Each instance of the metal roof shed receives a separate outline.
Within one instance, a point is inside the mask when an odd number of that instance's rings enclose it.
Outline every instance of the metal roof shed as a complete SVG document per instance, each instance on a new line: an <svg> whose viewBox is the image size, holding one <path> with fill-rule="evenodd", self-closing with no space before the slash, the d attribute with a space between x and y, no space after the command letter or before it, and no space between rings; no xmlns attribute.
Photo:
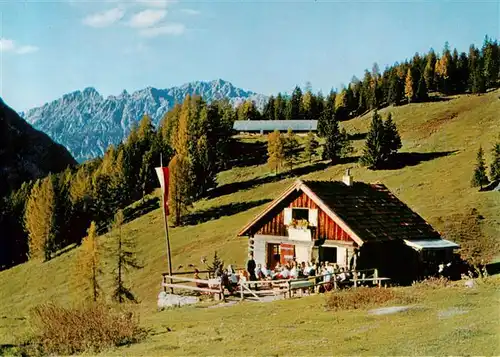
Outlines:
<svg viewBox="0 0 500 357"><path fill-rule="evenodd" d="M234 130L240 132L271 132L275 130L286 131L291 128L295 132L300 132L317 131L317 120L243 120L241 121L235 121L233 127Z"/></svg>

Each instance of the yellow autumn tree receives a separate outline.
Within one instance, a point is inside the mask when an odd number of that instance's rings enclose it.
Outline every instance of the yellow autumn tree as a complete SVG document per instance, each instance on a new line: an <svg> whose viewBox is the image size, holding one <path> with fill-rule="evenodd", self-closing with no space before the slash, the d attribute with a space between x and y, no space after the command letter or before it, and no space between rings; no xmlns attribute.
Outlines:
<svg viewBox="0 0 500 357"><path fill-rule="evenodd" d="M55 224L55 196L52 175L50 175L42 180L37 180L32 189L26 205L25 216L25 226L28 233L29 241L29 255L31 259L39 259L43 257L45 261L50 260L52 252L54 248L55 234L56 229Z"/></svg>
<svg viewBox="0 0 500 357"><path fill-rule="evenodd" d="M273 131L275 132L269 134L268 139L268 164L271 169L278 173L283 164L285 158L285 154L284 141L282 136L278 130Z"/></svg>
<svg viewBox="0 0 500 357"><path fill-rule="evenodd" d="M191 186L191 165L189 155L189 127L191 108L191 97L187 96L182 106L179 117L179 121L177 127L177 132L173 139L174 148L176 153L169 165L169 171L170 175L169 182L169 209L173 217L173 223L181 226L183 217L187 212L192 203Z"/></svg>
<svg viewBox="0 0 500 357"><path fill-rule="evenodd" d="M94 221L92 221L88 230L87 231L87 236L83 239L81 249L77 258L77 263L75 267L75 276L78 280L84 282L85 290L86 292L90 292L93 301L97 301L101 291L98 279L102 272L100 268L100 257L97 239L96 225Z"/></svg>
<svg viewBox="0 0 500 357"><path fill-rule="evenodd" d="M405 96L407 99L409 103L413 101L415 95L414 90L414 82L412 72L410 67L407 72L405 83Z"/></svg>

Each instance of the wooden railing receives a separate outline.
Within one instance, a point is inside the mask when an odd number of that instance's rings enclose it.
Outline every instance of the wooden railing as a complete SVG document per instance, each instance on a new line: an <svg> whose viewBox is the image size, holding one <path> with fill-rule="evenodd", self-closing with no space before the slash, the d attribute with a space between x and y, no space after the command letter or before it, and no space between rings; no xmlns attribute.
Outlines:
<svg viewBox="0 0 500 357"><path fill-rule="evenodd" d="M352 285L355 287L366 282L370 282L381 287L383 282L391 279L378 276L378 269L365 269L363 270L345 272L351 274L351 278L343 282L337 281L337 276L343 273L329 273L292 279L245 281L240 280L237 285L239 289L240 300L244 300L245 296L252 296L259 300L264 296L271 294L275 296L283 294L290 297L295 290L311 289L317 290L319 286L327 284L333 284L333 289L338 289L339 285ZM185 277L180 275L194 274L194 272L177 272L170 275L163 273L163 277L162 286L165 292L169 287L173 293L173 288L184 290L194 291L202 293L211 294L220 298L218 299L225 299L224 292L224 287L220 278L198 279ZM212 273L208 271L200 271L197 273ZM326 275L331 278L325 281ZM252 289L252 287L261 287L258 289Z"/></svg>

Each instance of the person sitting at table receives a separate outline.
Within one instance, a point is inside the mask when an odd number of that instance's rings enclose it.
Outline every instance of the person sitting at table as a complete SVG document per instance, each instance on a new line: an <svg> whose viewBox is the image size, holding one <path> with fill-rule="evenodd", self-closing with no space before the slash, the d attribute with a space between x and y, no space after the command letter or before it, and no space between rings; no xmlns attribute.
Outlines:
<svg viewBox="0 0 500 357"><path fill-rule="evenodd" d="M290 271L286 265L285 265L281 271L281 272L278 273L277 278L280 279L288 279L290 276Z"/></svg>
<svg viewBox="0 0 500 357"><path fill-rule="evenodd" d="M298 274L297 264L298 263L294 262L292 267L290 271L290 277L291 279L295 279L298 278L299 272Z"/></svg>

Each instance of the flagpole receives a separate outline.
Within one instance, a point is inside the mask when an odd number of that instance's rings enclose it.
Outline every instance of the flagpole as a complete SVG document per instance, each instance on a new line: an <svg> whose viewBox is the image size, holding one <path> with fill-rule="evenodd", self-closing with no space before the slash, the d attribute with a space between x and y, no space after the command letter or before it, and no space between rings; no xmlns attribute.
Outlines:
<svg viewBox="0 0 500 357"><path fill-rule="evenodd" d="M168 222L165 209L166 202L165 201L165 194L162 194L162 207L164 224L165 230L166 242L167 252L168 268L168 272L170 277L172 276L172 266L171 255L170 244L168 226ZM162 162L162 155L160 152L160 167L164 168L163 167ZM170 287L170 290L173 295L173 287ZM171 285L172 283L172 278L170 278L170 283ZM167 189L169 188L165 188L165 190Z"/></svg>

